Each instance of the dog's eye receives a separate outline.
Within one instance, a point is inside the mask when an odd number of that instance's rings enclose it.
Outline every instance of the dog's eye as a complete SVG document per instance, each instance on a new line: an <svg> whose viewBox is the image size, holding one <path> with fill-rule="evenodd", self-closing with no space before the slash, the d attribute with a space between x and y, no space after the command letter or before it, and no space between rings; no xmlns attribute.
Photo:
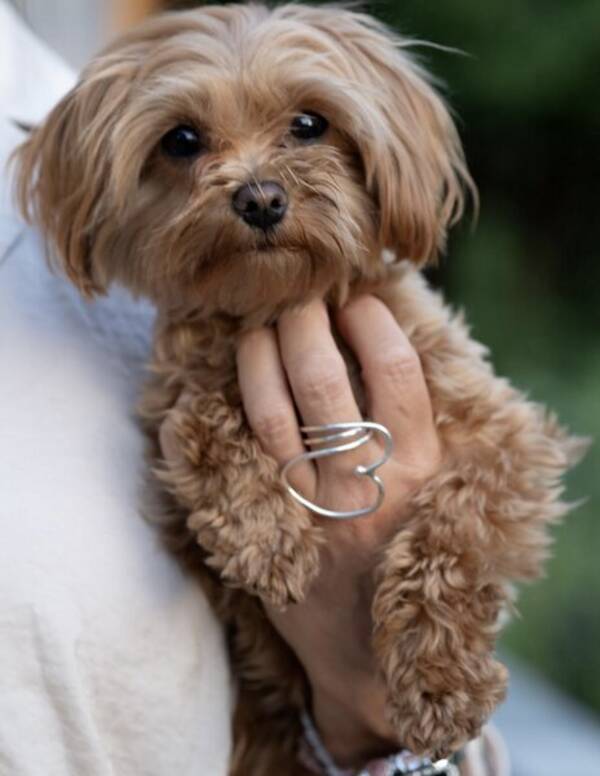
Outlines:
<svg viewBox="0 0 600 776"><path fill-rule="evenodd" d="M293 136L301 140L309 140L321 137L326 131L329 125L327 120L322 116L318 114L309 112L305 112L296 116L292 122L290 131Z"/></svg>
<svg viewBox="0 0 600 776"><path fill-rule="evenodd" d="M164 153L169 156L175 158L189 158L198 155L203 149L202 141L198 132L193 127L186 125L180 125L167 132L162 138L161 143L161 147Z"/></svg>

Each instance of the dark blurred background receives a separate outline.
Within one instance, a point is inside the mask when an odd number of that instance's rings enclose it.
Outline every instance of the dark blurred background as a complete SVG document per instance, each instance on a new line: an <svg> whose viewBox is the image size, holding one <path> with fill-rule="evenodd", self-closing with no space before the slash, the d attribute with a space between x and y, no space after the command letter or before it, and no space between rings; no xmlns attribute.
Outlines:
<svg viewBox="0 0 600 776"><path fill-rule="evenodd" d="M447 96L455 110L470 166L481 195L481 213L474 231L467 224L455 232L443 264L433 277L456 307L465 308L475 337L489 346L496 368L537 400L549 404L575 432L600 439L600 235L597 224L600 201L600 6L599 0L507 0L487 3L480 0L377 0L362 7L406 35L463 51L463 55L419 47L419 54L427 66L445 82ZM561 687L600 713L600 516L600 446L596 444L568 481L568 499L587 499L555 532L556 542L546 579L521 591L518 615L506 631L503 643ZM166 4L176 8L200 4L182 2Z"/></svg>

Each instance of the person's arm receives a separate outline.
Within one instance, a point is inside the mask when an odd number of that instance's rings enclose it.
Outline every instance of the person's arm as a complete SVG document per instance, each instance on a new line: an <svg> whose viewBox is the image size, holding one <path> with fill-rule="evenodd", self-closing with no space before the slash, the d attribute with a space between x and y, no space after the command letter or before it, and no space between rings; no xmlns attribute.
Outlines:
<svg viewBox="0 0 600 776"><path fill-rule="evenodd" d="M378 512L363 518L340 521L317 517L325 532L320 575L303 603L289 607L285 612L269 611L270 620L300 658L311 683L314 719L327 748L340 765L361 765L369 757L398 749L399 744L385 718L385 688L377 670L371 644L371 603L374 586L373 572L387 539L402 526L411 494L419 484L436 473L441 461L440 443L436 431L430 399L417 354L387 308L375 297L365 296L354 301L336 315L336 326L359 360L368 399L368 418L386 426L396 442L391 460L378 472L385 483L386 497ZM282 465L303 450L297 415L304 426L361 420L343 360L331 334L329 316L323 302L315 301L302 310L284 313L276 328L254 330L245 336L238 350L238 368L245 409L250 423L266 451ZM316 465L306 462L295 470L294 487L313 501L336 511L357 508L372 503L374 484L351 473L357 463L368 463L380 454L374 441L356 451L322 459Z"/></svg>

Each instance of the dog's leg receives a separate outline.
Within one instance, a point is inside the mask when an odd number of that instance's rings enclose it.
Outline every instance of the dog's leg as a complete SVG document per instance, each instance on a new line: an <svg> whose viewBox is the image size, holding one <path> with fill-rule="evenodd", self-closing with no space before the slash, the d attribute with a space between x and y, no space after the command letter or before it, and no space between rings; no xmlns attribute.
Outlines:
<svg viewBox="0 0 600 776"><path fill-rule="evenodd" d="M448 754L478 734L479 730L503 696L508 672L493 656L500 614L510 603L510 582L538 577L548 546L547 526L568 510L558 499L558 482L577 445L566 439L550 421L545 422L526 401L513 398L513 423L504 414L505 438L497 447L479 447L471 441L469 452L449 459L444 469L413 496L410 521L391 543L379 570L379 584L374 602L375 647L389 686L393 721L403 743L417 753ZM493 437L494 418L488 418L489 429Z"/></svg>
<svg viewBox="0 0 600 776"><path fill-rule="evenodd" d="M401 742L415 753L443 756L458 749L475 736L504 694L507 678L506 670L493 656L499 614L507 597L491 561L486 561L483 544L472 535L478 531L469 513L470 505L461 503L459 475L447 474L433 480L415 499L413 520L392 542L379 569L379 582L373 608L375 649L389 689L391 719Z"/></svg>
<svg viewBox="0 0 600 776"><path fill-rule="evenodd" d="M271 776L276 773L284 773L290 776L310 776L309 772L297 761L298 745L301 733L300 711L308 706L309 696L307 678L297 658L269 621L259 600L245 591L221 585L217 575L205 566L206 554L186 525L186 513L161 487L148 504L149 516L155 524L162 527L165 543L178 557L186 569L198 579L214 611L224 626L232 672L236 686L236 699L233 726L233 745L229 776ZM155 460L159 457L158 447L153 444ZM151 480L147 487L153 491L157 484Z"/></svg>
<svg viewBox="0 0 600 776"><path fill-rule="evenodd" d="M233 744L229 776L269 776L282 772L290 776L310 776L309 772L297 761L298 745L301 733L300 711L308 706L309 698L307 678L295 654L271 624L259 599L242 590L224 586L219 580L217 574L206 567L206 554L186 525L186 512L161 486L157 493L158 483L151 479L147 488L147 513L152 522L161 528L166 546L176 554L182 564L199 582L224 628L232 673L236 686L236 699L233 726ZM156 437L151 437L153 461L162 459Z"/></svg>
<svg viewBox="0 0 600 776"><path fill-rule="evenodd" d="M443 468L413 494L409 519L391 543L378 570L378 584L373 607L375 649L390 690L390 714L401 741L416 753L443 755L456 750L477 733L505 692L508 672L493 656L501 612L510 606L510 583L538 577L549 546L548 526L569 509L560 500L560 478L579 457L584 447L580 440L569 438L546 413L493 374L482 347L470 339L460 317L452 317L441 301L417 276L410 276L386 299L420 355L445 456Z"/></svg>
<svg viewBox="0 0 600 776"><path fill-rule="evenodd" d="M280 480L277 463L264 453L248 428L241 407L230 406L222 392L185 393L167 414L160 430L161 445L165 461L156 473L176 499L188 511L187 526L207 553L206 563L218 571L226 584L242 588L277 607L302 599L310 581L318 571L320 532L312 523L306 511L290 499Z"/></svg>

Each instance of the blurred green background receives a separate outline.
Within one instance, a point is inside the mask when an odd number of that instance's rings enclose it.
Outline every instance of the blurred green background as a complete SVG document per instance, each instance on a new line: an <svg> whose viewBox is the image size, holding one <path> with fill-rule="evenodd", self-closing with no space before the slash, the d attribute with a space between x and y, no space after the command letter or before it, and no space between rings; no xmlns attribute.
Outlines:
<svg viewBox="0 0 600 776"><path fill-rule="evenodd" d="M455 306L465 308L475 337L489 345L497 370L510 377L534 399L548 403L574 431L600 439L600 235L597 228L600 197L600 4L597 0L507 0L487 3L477 0L376 0L363 6L402 33L461 50L464 56L421 47L419 56L447 85L447 96L455 109L472 173L480 189L482 208L475 232L465 226L454 234L446 259L433 277ZM588 500L556 532L555 552L545 580L523 590L519 603L520 616L506 630L504 644L562 687L600 713L600 520L596 514L600 498L600 444L596 444L568 481L568 498Z"/></svg>
<svg viewBox="0 0 600 776"><path fill-rule="evenodd" d="M475 232L463 227L454 237L440 273L435 278L455 305L465 308L475 337L489 345L496 368L538 400L548 403L574 431L600 439L600 235L597 224L600 201L600 4L597 0L511 0L487 3L476 0L384 0L370 4L371 11L404 33L462 50L468 57L424 50L426 63L446 81L448 96L456 111L470 167L481 194L481 213ZM546 579L522 590L519 605L521 617L513 621L504 636L505 646L522 656L553 681L600 713L600 445L596 443L569 479L567 498L588 500L557 529L554 557L548 566Z"/></svg>

